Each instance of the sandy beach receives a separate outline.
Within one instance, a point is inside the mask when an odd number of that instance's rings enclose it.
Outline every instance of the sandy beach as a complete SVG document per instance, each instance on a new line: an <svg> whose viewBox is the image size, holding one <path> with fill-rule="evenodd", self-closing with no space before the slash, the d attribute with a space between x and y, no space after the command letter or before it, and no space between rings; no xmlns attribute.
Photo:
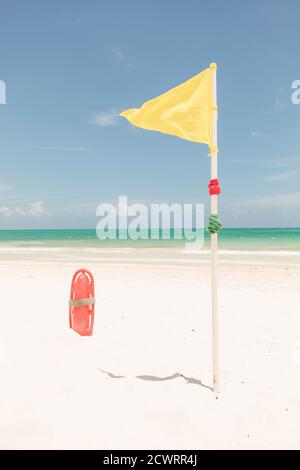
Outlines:
<svg viewBox="0 0 300 470"><path fill-rule="evenodd" d="M2 289L0 347L1 398L0 403L0 449L277 449L300 448L300 327L299 311L300 289L300 258L292 255L220 255L219 291L221 356L221 393L217 398L212 391L211 360L210 273L208 256L179 255L148 250L82 251L12 249L8 248L0 252ZM81 337L68 328L68 301L71 275L80 266L91 269L95 278L97 299L94 337Z"/></svg>

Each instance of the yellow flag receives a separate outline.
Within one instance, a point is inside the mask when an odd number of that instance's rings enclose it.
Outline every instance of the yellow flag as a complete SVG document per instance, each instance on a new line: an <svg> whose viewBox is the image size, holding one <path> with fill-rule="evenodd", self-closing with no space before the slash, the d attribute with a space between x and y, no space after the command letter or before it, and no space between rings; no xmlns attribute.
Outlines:
<svg viewBox="0 0 300 470"><path fill-rule="evenodd" d="M144 103L140 108L128 109L119 114L128 119L129 122L136 126L146 129L173 135L190 141L204 143L208 144L212 152L218 151L213 142L213 114L217 107L213 102L213 91L212 70L217 67L213 63L210 68L206 69L192 78L176 87L159 96Z"/></svg>

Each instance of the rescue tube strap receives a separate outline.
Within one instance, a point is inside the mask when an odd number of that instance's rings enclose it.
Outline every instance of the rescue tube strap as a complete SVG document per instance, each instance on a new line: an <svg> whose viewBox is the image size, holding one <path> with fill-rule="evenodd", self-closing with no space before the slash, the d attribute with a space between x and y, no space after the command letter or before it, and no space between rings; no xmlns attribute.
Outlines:
<svg viewBox="0 0 300 470"><path fill-rule="evenodd" d="M74 307L79 307L87 305L95 304L95 297L89 297L91 298L74 299L70 299L69 302L69 306Z"/></svg>

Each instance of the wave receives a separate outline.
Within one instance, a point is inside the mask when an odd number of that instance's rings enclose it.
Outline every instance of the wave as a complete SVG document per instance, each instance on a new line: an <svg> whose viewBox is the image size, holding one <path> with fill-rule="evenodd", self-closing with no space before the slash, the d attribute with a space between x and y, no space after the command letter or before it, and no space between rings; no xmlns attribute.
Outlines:
<svg viewBox="0 0 300 470"><path fill-rule="evenodd" d="M186 257L190 257L194 255L201 256L210 256L211 252L209 249L193 250L189 248L169 247L114 247L101 248L78 246L27 246L5 245L0 247L0 253L45 253L49 252L56 253L75 253L81 252L84 254L93 254L104 255L108 254L113 255L127 255L145 252L152 255L154 252L166 255L172 255L176 254ZM219 249L217 253L221 256L232 256L236 257L240 256L251 257L255 256L274 257L300 257L300 251L290 250L244 250L236 248L238 249Z"/></svg>
<svg viewBox="0 0 300 470"><path fill-rule="evenodd" d="M233 249L229 250L221 250L217 250L219 255L248 256L300 256L300 251L280 250L242 250L238 249L234 250ZM210 255L212 251L208 250L199 250L195 251L189 250L182 250L182 253L190 255L197 254Z"/></svg>
<svg viewBox="0 0 300 470"><path fill-rule="evenodd" d="M32 246L26 247L10 246L6 246L4 247L0 247L0 252L47 252L49 251L54 252L58 252L65 251L65 248L61 247Z"/></svg>

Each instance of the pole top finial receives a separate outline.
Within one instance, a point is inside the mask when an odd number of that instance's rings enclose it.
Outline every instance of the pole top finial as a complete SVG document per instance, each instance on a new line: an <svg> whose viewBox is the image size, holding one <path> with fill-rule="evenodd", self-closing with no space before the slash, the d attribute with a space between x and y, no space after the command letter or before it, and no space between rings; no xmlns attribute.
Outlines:
<svg viewBox="0 0 300 470"><path fill-rule="evenodd" d="M217 69L217 64L215 63L211 63L210 66L211 69L214 70L212 69Z"/></svg>

